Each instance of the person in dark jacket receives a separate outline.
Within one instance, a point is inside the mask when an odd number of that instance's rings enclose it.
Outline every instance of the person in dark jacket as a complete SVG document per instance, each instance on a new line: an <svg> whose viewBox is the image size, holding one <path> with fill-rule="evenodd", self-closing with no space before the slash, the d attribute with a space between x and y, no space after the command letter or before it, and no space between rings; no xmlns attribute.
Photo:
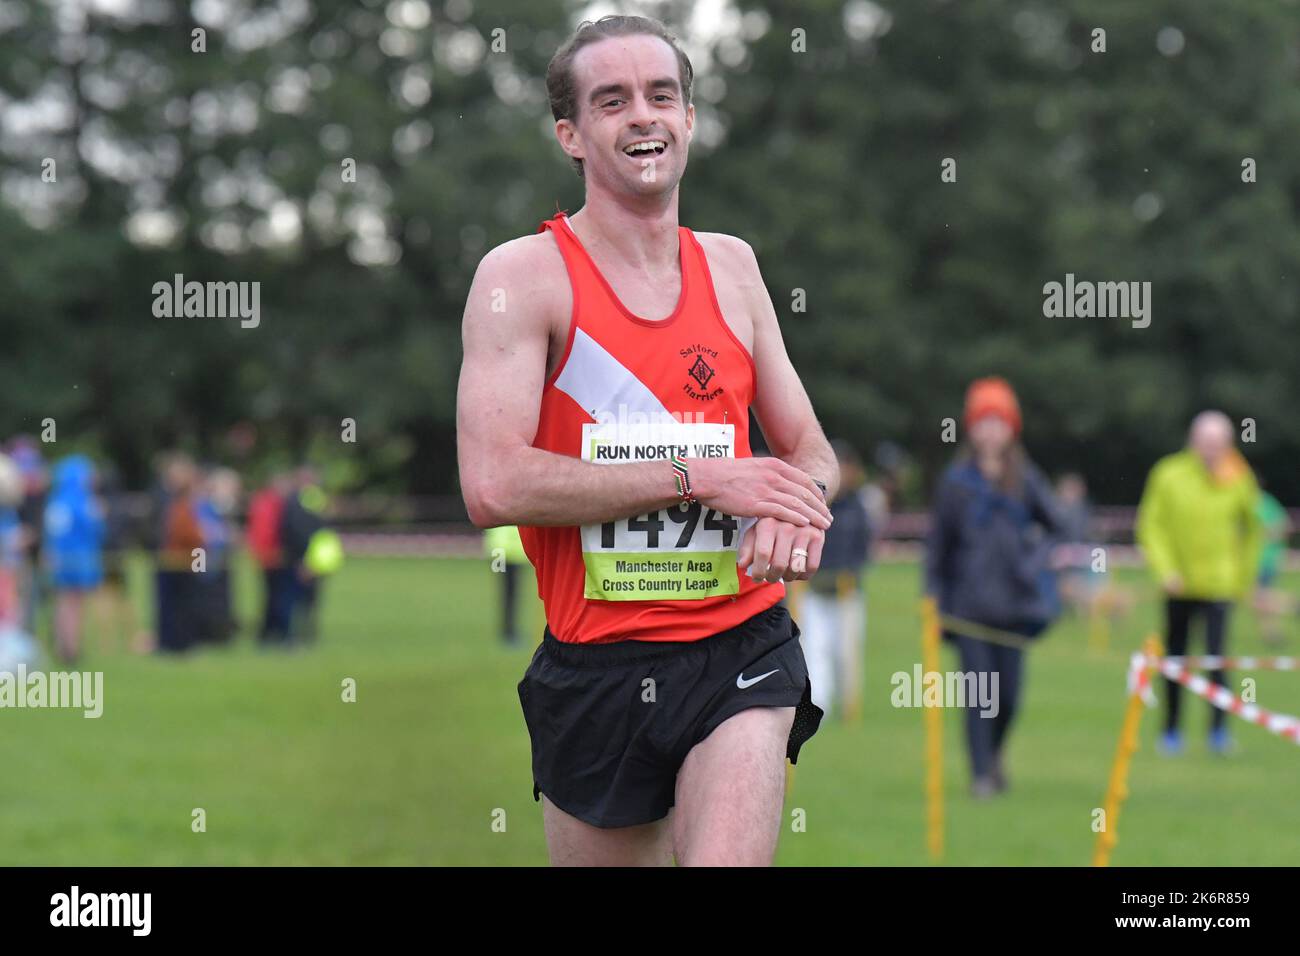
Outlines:
<svg viewBox="0 0 1300 956"><path fill-rule="evenodd" d="M1048 481L1027 456L1019 440L1022 422L1019 404L1011 387L1001 378L974 381L967 392L964 414L967 443L941 480L932 506L931 525L926 547L925 586L945 616L1029 638L1040 634L1059 609L1050 564L1051 546L1062 529ZM978 639L951 627L944 637L957 643L963 670L997 689L996 706L984 709L967 700L966 735L972 770L972 794L982 799L1008 787L1003 756L1009 730L1018 708L1023 672L1023 649Z"/></svg>
<svg viewBox="0 0 1300 956"><path fill-rule="evenodd" d="M128 495L124 492L119 474L111 464L99 469L99 494L104 511L103 558L103 585L94 604L95 628L101 653L129 647L139 651L147 649L149 636L141 633L135 608L129 590L127 556L132 540L132 526Z"/></svg>
<svg viewBox="0 0 1300 956"><path fill-rule="evenodd" d="M862 585L862 572L867 562L871 528L861 489L865 476L859 455L847 443L837 440L830 442L840 467L840 484L836 497L828 504L834 521L826 533L818 571L799 592L798 606L802 644L807 662L813 702L829 714L834 708L843 719L854 715L860 702L865 636L865 595Z"/></svg>
<svg viewBox="0 0 1300 956"><path fill-rule="evenodd" d="M326 525L324 514L327 499L314 469L307 465L298 469L295 475L295 486L282 507L280 530L280 540L286 567L292 570L292 595L290 619L290 642L297 644L314 642L317 635L316 612L319 582L308 563L308 549L313 536Z"/></svg>
<svg viewBox="0 0 1300 956"><path fill-rule="evenodd" d="M152 645L155 650L175 650L180 646L176 631L177 581L181 572L171 567L167 552L168 527L172 502L190 464L188 458L178 452L163 452L154 461L155 481L150 491L150 519L146 526L146 544L154 559L154 623Z"/></svg>
<svg viewBox="0 0 1300 956"><path fill-rule="evenodd" d="M48 597L48 589L40 559L43 541L44 516L49 483L49 475L38 442L26 435L14 438L10 444L8 453L18 467L23 478L23 499L17 507L19 527L20 561L19 575L20 627L29 634L36 634L42 608Z"/></svg>

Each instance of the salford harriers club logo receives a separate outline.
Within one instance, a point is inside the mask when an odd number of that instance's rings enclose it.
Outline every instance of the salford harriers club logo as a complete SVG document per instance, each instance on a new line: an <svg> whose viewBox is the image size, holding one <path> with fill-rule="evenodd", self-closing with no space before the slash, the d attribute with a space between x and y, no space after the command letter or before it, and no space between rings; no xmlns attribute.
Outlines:
<svg viewBox="0 0 1300 956"><path fill-rule="evenodd" d="M689 398L712 401L722 394L723 388L715 383L716 371L715 366L718 360L718 351L698 343L682 349L679 353L683 359L691 360L687 370L687 380L683 385L683 390Z"/></svg>
<svg viewBox="0 0 1300 956"><path fill-rule="evenodd" d="M706 363L702 357L697 356L694 363L688 373L699 383L700 388L706 388L709 381L714 375L714 370Z"/></svg>

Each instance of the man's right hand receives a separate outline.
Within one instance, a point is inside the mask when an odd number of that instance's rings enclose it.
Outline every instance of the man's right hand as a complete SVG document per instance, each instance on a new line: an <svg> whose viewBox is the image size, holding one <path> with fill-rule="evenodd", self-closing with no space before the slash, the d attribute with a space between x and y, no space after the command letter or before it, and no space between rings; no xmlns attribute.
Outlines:
<svg viewBox="0 0 1300 956"><path fill-rule="evenodd" d="M752 457L733 459L690 459L689 464L690 480L695 497L704 505L722 513L738 517L773 518L798 526L813 525L823 530L829 528L832 519L829 510L813 480L801 470L776 457Z"/></svg>
<svg viewBox="0 0 1300 956"><path fill-rule="evenodd" d="M1181 576L1177 575L1171 575L1164 580L1162 584L1163 589L1166 595L1172 597L1178 597L1182 595L1184 590L1184 585Z"/></svg>

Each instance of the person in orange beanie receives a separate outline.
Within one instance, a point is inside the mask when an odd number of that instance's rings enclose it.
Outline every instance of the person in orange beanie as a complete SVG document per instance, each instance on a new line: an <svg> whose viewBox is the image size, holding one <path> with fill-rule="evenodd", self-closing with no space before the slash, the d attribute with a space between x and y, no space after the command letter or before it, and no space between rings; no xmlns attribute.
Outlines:
<svg viewBox="0 0 1300 956"><path fill-rule="evenodd" d="M1022 416L1018 400L1011 386L1001 377L989 377L977 380L969 386L965 399L964 422L967 429L971 429L980 419L990 416L1000 419L1011 429L1013 437L1018 438L1022 429Z"/></svg>
<svg viewBox="0 0 1300 956"><path fill-rule="evenodd" d="M956 459L941 478L935 496L926 548L925 587L946 617L1029 638L1041 634L1060 611L1050 564L1052 541L1065 530L1047 479L1027 457L1019 438L1022 427L1021 407L1011 386L1000 377L976 380L967 390L963 418L966 437ZM944 636L957 644L963 670L992 691L989 700L965 701L967 745L972 769L971 793L978 798L991 796L1007 788L1003 751L1018 706L1023 672L1023 648L975 639L953 624Z"/></svg>

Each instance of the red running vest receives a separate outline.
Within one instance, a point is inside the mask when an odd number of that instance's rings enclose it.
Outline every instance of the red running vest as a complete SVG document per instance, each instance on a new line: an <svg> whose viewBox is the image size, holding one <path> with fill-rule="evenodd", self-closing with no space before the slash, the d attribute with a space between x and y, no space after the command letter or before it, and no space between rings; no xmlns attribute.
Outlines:
<svg viewBox="0 0 1300 956"><path fill-rule="evenodd" d="M562 213L539 228L550 231L563 256L572 287L573 309L564 356L544 386L534 447L607 465L668 460L674 450L688 457L752 457L747 429L756 376L753 358L727 325L719 309L705 254L690 229L679 227L682 286L678 306L668 318L650 322L628 311L601 275ZM738 519L696 504L579 528L520 526L521 540L536 572L549 630L562 642L591 643L626 641L693 641L724 631L777 603L785 595L784 583L758 583L735 565L741 535L755 519ZM670 467L664 465L665 489L672 488Z"/></svg>

